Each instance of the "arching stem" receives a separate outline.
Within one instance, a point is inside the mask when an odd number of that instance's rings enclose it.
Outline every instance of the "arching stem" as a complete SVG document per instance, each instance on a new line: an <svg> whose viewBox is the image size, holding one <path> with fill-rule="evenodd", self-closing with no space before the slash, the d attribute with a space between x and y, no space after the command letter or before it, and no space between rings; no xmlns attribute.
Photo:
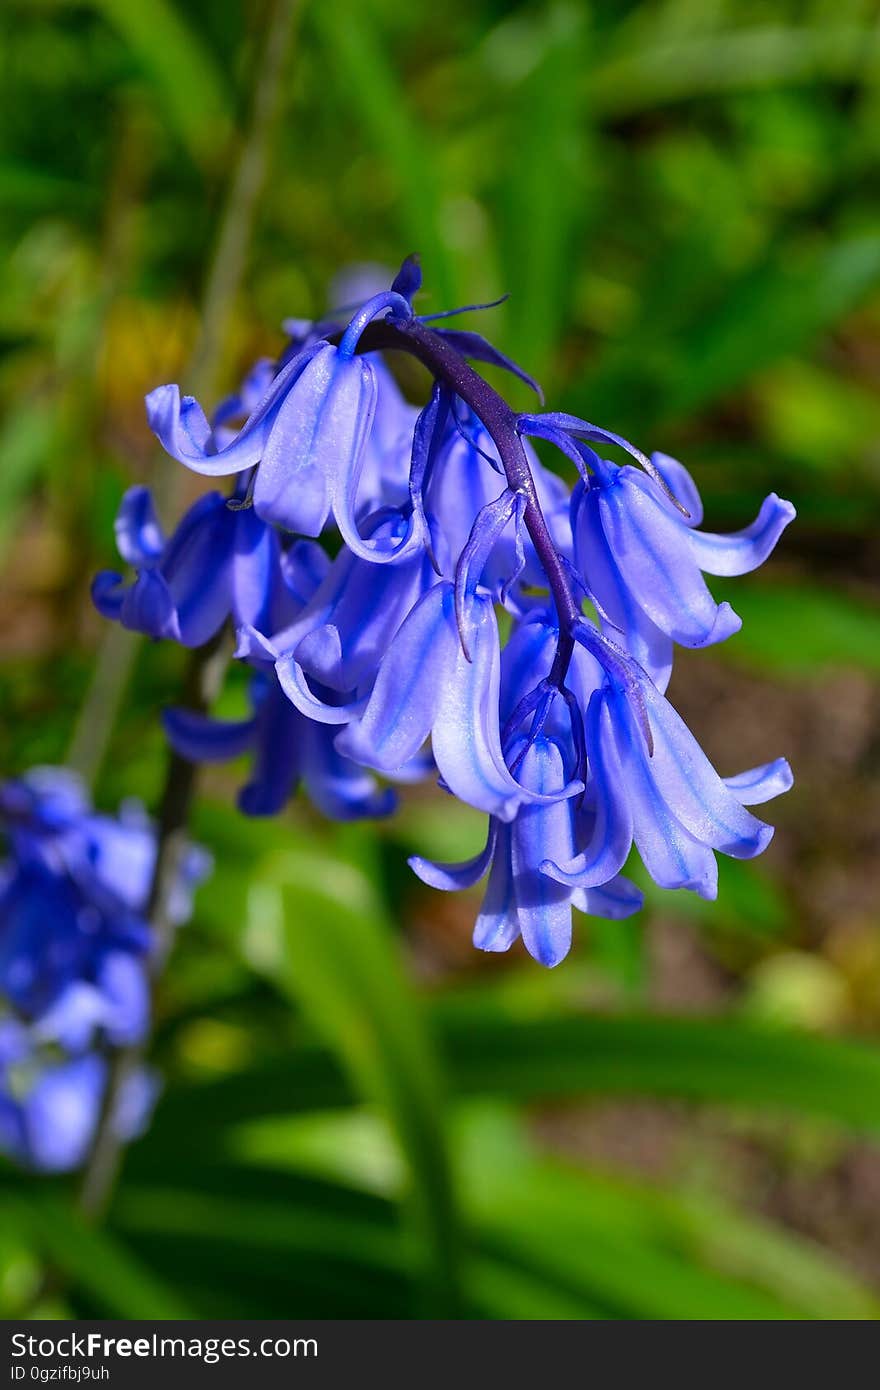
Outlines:
<svg viewBox="0 0 880 1390"><path fill-rule="evenodd" d="M562 559L557 551L539 503L535 482L521 438L517 431L517 415L507 402L466 362L457 350L418 318L406 320L384 320L371 323L360 337L359 351L401 350L418 359L435 378L442 381L469 406L482 422L496 445L509 487L525 497L524 522L549 585L559 621L559 638L548 680L553 686L562 687L574 649L573 626L583 619Z"/></svg>

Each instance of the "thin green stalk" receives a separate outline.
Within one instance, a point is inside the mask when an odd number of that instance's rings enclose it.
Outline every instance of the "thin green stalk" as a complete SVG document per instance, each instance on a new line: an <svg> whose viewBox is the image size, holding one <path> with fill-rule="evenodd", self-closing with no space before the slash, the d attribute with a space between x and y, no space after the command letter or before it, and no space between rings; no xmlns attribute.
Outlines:
<svg viewBox="0 0 880 1390"><path fill-rule="evenodd" d="M260 195L265 182L274 135L282 103L284 73L302 0L276 0L258 63L249 128L226 193L224 208L203 294L199 334L185 374L189 390L201 397L212 395L222 357L227 326L244 277ZM76 723L66 761L91 784L100 771L139 649L139 636L115 626L108 629L97 653L94 675ZM156 470L155 492L159 514L173 515L178 508L183 478L181 469L160 466Z"/></svg>
<svg viewBox="0 0 880 1390"><path fill-rule="evenodd" d="M187 826L196 783L197 767L170 750L163 791L157 817L157 852L148 907L152 931L150 973L153 983L159 977L174 944L175 926L171 906L187 841ZM124 1145L115 1123L121 1097L129 1080L143 1064L145 1047L143 1043L109 1053L109 1074L100 1117L83 1175L79 1205L84 1215L91 1220L100 1219L110 1199L122 1158ZM182 696L183 704L197 712L207 712L219 693L229 658L229 645L224 630L215 639L193 652Z"/></svg>
<svg viewBox="0 0 880 1390"><path fill-rule="evenodd" d="M203 299L201 327L186 379L201 396L211 392L221 357L228 320L243 279L260 194L266 175L273 133L280 109L283 75L301 0L277 0L267 30L255 86L250 127L231 180ZM197 775L195 766L171 751L157 819L157 855L148 907L153 936L151 973L154 980L161 971L173 946L174 926L170 905L187 837L187 826ZM82 709L71 746L69 763L91 781L98 774L136 657L138 637L115 626L107 634L97 660L95 676ZM113 1123L121 1093L144 1059L141 1045L113 1053L101 1116L82 1178L79 1209L91 1220L100 1219L110 1201L125 1149ZM207 712L219 692L229 655L223 633L192 655L183 699L193 710ZM180 470L162 472L156 491L159 509L173 512L181 486Z"/></svg>

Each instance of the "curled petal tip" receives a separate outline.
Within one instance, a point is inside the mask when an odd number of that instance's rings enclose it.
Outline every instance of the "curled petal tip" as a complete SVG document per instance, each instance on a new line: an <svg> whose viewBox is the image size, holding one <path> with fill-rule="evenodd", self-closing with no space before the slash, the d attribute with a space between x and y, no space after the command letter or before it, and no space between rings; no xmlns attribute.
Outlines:
<svg viewBox="0 0 880 1390"><path fill-rule="evenodd" d="M724 601L718 605L713 625L701 645L706 646L718 644L738 632L742 627L742 619L733 609L728 602Z"/></svg>
<svg viewBox="0 0 880 1390"><path fill-rule="evenodd" d="M572 872L571 863L566 863L561 865L550 859L543 859L538 866L539 872L557 882L564 883L574 883L578 879L576 870Z"/></svg>
<svg viewBox="0 0 880 1390"><path fill-rule="evenodd" d="M233 655L235 659L259 663L274 664L279 658L279 653L270 639L261 633L250 624L242 624L236 631L236 643Z"/></svg>
<svg viewBox="0 0 880 1390"><path fill-rule="evenodd" d="M120 619L125 594L122 574L112 571L102 571L94 576L91 585L91 597L93 605L101 615L112 620Z"/></svg>
<svg viewBox="0 0 880 1390"><path fill-rule="evenodd" d="M471 860L452 864L439 864L417 855L411 856L407 861L410 868L427 885L443 891L459 891L472 886L485 875L490 865L495 846L496 836L495 828L491 824L486 844L483 850Z"/></svg>
<svg viewBox="0 0 880 1390"><path fill-rule="evenodd" d="M179 406L180 400L179 385L172 383L168 383L156 387L145 396L145 404L148 421L151 427L168 409L175 409Z"/></svg>
<svg viewBox="0 0 880 1390"><path fill-rule="evenodd" d="M793 786L794 780L792 771L788 762L784 757L724 780L727 787L744 806L761 804L787 792Z"/></svg>

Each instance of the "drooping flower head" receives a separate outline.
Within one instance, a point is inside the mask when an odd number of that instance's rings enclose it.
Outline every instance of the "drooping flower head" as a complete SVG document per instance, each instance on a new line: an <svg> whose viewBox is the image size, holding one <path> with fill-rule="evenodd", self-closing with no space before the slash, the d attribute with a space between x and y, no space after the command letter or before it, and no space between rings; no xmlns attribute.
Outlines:
<svg viewBox="0 0 880 1390"><path fill-rule="evenodd" d="M764 562L795 512L772 493L752 525L728 538L703 530L699 491L683 465L661 452L646 454L614 432L561 412L518 413L477 371L482 362L511 371L541 394L528 375L476 332L445 327L446 314L418 315L419 267L410 257L387 290L351 290L356 302L318 322L290 321L288 346L275 364L259 363L243 390L209 420L199 404L170 384L153 390L147 401L149 423L170 455L200 475L239 477L232 500L201 499L167 543L137 489L122 507L119 550L140 572L132 588L115 576L99 578L94 596L103 611L145 631L195 645L227 623L237 631L237 655L257 669L253 718L235 725L170 711L165 724L176 749L197 761L252 751L257 769L240 802L252 814L278 810L299 777L330 816L387 812L390 798L368 776L405 779L436 770L442 789L490 817L485 850L468 864L443 868L416 857L412 866L424 880L446 890L489 877L475 938L482 949L503 950L519 938L543 964L556 964L570 947L572 909L619 918L638 909L641 895L620 873L634 845L656 883L715 896L717 851L745 859L763 851L773 832L746 809L788 788L792 778L784 759L733 777L720 777L665 696L676 644L699 648L728 639L741 625L733 608L714 599L702 575L738 575ZM428 370L432 384L420 408L405 401L389 366L394 353L407 353ZM552 443L575 478L573 490L537 459L532 439ZM630 456L623 466L603 457L610 447Z"/></svg>

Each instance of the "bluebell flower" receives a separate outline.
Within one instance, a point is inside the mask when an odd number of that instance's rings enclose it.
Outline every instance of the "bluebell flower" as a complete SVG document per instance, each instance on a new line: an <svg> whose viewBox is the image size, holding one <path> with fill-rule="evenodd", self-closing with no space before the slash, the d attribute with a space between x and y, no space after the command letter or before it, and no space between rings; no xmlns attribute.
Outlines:
<svg viewBox="0 0 880 1390"><path fill-rule="evenodd" d="M125 907L110 920L86 897L73 879L33 864L5 874L0 893L0 990L23 1016L44 1021L47 1029L66 1046L76 1050L86 1045L98 1027L116 1044L136 1041L145 1034L149 1010L149 997L144 960L150 943L145 924Z"/></svg>
<svg viewBox="0 0 880 1390"><path fill-rule="evenodd" d="M472 638L471 661L466 659L458 633L453 584L445 582L434 585L417 603L397 633L382 661L369 699L337 707L319 698L292 657L280 659L277 672L287 695L310 718L346 726L335 745L346 756L386 774L399 774L415 759L430 734L436 764L449 790L469 803L509 819L523 793L503 761L498 720L500 653L497 625L491 600L476 594L470 602L467 618Z"/></svg>
<svg viewBox="0 0 880 1390"><path fill-rule="evenodd" d="M439 865L415 855L408 862L420 878L430 886L448 891L471 887L488 872L488 883L474 931L474 945L485 951L505 951L520 938L533 958L548 967L556 966L570 950L572 931L571 907L590 915L615 919L631 916L642 905L642 895L631 883L616 874L599 886L584 887L556 880L546 869L549 862L573 857L578 831L577 797L574 793L567 797L521 805L509 824L493 816L484 850L472 860L458 865ZM565 785L578 791L566 763L570 758L561 742L542 735L523 747L518 776L526 789L544 798Z"/></svg>
<svg viewBox="0 0 880 1390"><path fill-rule="evenodd" d="M643 671L638 676L638 695L618 680L610 679L592 652L576 652L569 673L569 687L587 713L579 730L567 702L551 691L537 731L525 737L518 728L539 706L526 698L545 670L558 633L551 614L535 610L519 624L504 652L502 707L511 741L508 759L522 785L537 793L564 786L570 793L548 803L522 804L509 824L493 816L484 852L466 863L444 867L414 856L410 866L428 884L448 891L471 886L489 870L489 881L473 939L482 950L505 950L521 936L529 952L544 965L555 965L567 954L571 939L571 905L594 916L621 918L639 910L643 897L621 873L634 843L652 877L663 888L689 888L708 899L717 894L716 850L744 859L762 853L774 832L744 809L787 791L793 779L785 759L721 780L686 726ZM577 795L579 778L585 765L590 769L583 795ZM524 695L527 714L517 716Z"/></svg>
<svg viewBox="0 0 880 1390"><path fill-rule="evenodd" d="M452 578L459 557L466 546L476 516L496 499L505 482L496 445L482 422L470 411L458 404L447 416L444 426L432 441L422 492L422 507L441 575ZM499 536L481 579L499 600L514 576L522 584L543 586L545 578L527 534L518 538L509 530ZM543 466L526 440L524 445L540 503L559 553L572 559L572 538L570 518L570 493L564 481ZM517 559L517 544L523 544L522 562Z"/></svg>
<svg viewBox="0 0 880 1390"><path fill-rule="evenodd" d="M230 722L171 710L165 724L177 751L199 762L252 753L255 770L239 801L252 814L277 812L302 780L318 805L335 818L384 813L392 803L367 770L403 780L436 768L442 788L491 817L487 849L470 864L445 868L414 861L421 876L447 889L490 875L475 941L486 950L504 949L520 936L536 959L554 965L569 948L572 907L615 917L637 910L640 894L619 875L634 845L656 883L712 896L717 887L716 851L747 858L764 850L773 831L745 809L785 790L792 778L784 760L722 780L665 697L675 644L704 647L736 632L740 620L727 603L716 603L702 576L744 574L766 559L795 510L771 493L752 526L728 538L701 531L702 508L695 484L681 464L662 453L647 454L611 430L555 411L517 415L472 364L489 363L536 383L480 335L439 324L459 309L419 317L412 305L422 281L417 261L409 257L387 291L359 279L351 291L354 303L318 322L288 321L289 343L276 363L261 363L209 423L197 402L166 385L148 397L148 420L168 452L199 474L239 474L236 506L205 498L166 543L142 491L129 494L119 525L120 550L139 570L133 586L99 575L95 601L130 626L198 645L230 619L238 634L237 656L256 668L251 718ZM433 377L429 398L420 410L406 402L381 355L389 348L411 354ZM550 441L578 471L574 493L538 460L530 440ZM281 532L317 537L334 523L342 544L332 561L316 546L278 537ZM618 468L597 451L608 444L625 450L633 462ZM589 600L598 621L583 616Z"/></svg>
<svg viewBox="0 0 880 1390"><path fill-rule="evenodd" d="M231 442L219 442L199 404L191 397L182 398L176 385L157 387L147 398L148 422L167 452L193 470L207 476L221 476L256 468L252 497L258 516L285 529L309 537L318 537L332 515L348 547L377 561L387 557L362 539L357 520L358 490L376 405L377 384L375 368L365 356L356 356L359 338L371 319L384 310L407 318L412 312L406 300L393 290L374 297L357 312L336 345L322 338L308 344L277 373L264 397Z"/></svg>
<svg viewBox="0 0 880 1390"><path fill-rule="evenodd" d="M261 358L252 367L237 390L217 404L212 417L212 438L216 448L222 448L233 442L240 428L258 406L268 391L278 370L277 364L268 358Z"/></svg>
<svg viewBox="0 0 880 1390"><path fill-rule="evenodd" d="M0 1059L0 1151L23 1167L39 1172L63 1172L75 1169L85 1161L99 1119L106 1074L106 1062L96 1054L90 1053L71 1058L49 1061L36 1072L24 1062L4 1067ZM29 1071L26 1081L20 1078Z"/></svg>
<svg viewBox="0 0 880 1390"><path fill-rule="evenodd" d="M199 647L213 637L226 621L272 630L290 620L296 606L291 592L279 534L243 502L213 493L201 497L187 512L171 538L167 540L157 519L149 489L135 486L124 495L116 521L117 546L122 557L138 571L135 581L127 585L116 571L100 572L93 581L92 598L102 615L154 638L170 638L189 647Z"/></svg>
<svg viewBox="0 0 880 1390"><path fill-rule="evenodd" d="M326 700L312 687L295 653L284 656L275 664L279 679L290 700L308 717L330 724L347 724L335 743L338 750L357 761L389 775L409 766L430 735L433 757L445 786L455 795L477 808L510 820L520 802L534 795L520 785L507 766L501 744L499 705L501 660L499 635L493 600L481 581L494 544L518 512L518 498L507 490L480 512L457 565L455 582L441 581L428 588L399 627L384 656L368 694L355 692L353 700Z"/></svg>
<svg viewBox="0 0 880 1390"><path fill-rule="evenodd" d="M753 858L767 847L774 831L744 808L761 803L789 789L793 778L784 758L727 780L721 778L679 715L643 672L635 694L611 678L591 696L584 723L590 768L589 794L596 813L590 842L567 862L561 855L548 860L544 872L570 886L592 887L606 882L621 869L634 843L652 879L663 888L687 888L708 899L717 895L717 866L714 850L738 858Z"/></svg>
<svg viewBox="0 0 880 1390"><path fill-rule="evenodd" d="M156 857L155 831L140 807L131 804L115 818L94 813L78 780L66 770L42 768L0 788L0 826L10 853L0 868L0 992L21 1017L32 1024L38 1036L49 1038L71 1051L83 1050L98 1031L115 1046L136 1042L145 1035L149 1011L148 966L150 935L145 915ZM169 907L173 922L182 923L190 913L193 889L209 869L205 853L194 848L184 857Z"/></svg>
<svg viewBox="0 0 880 1390"><path fill-rule="evenodd" d="M103 1108L108 1075L107 1058L93 1051L66 1058L37 1041L32 1032L13 1019L0 1019L0 1153L33 1172L60 1173L80 1168L88 1155ZM142 1067L130 1074L116 1101L112 1124L120 1141L127 1144L145 1129L158 1089L154 1075Z"/></svg>
<svg viewBox="0 0 880 1390"><path fill-rule="evenodd" d="M123 803L116 817L94 811L81 778L68 768L47 766L30 768L22 777L0 784L0 831L12 853L4 868L13 872L20 866L35 863L68 877L100 905L106 900L139 914L147 898L155 863L156 837L154 825L140 803L132 799ZM191 915L194 890L211 869L210 855L193 845L182 858L169 907L174 925L180 925Z"/></svg>
<svg viewBox="0 0 880 1390"><path fill-rule="evenodd" d="M150 1016L149 964L152 941L146 915L156 856L156 832L140 807L131 802L114 818L94 812L79 778L64 768L38 768L0 787L0 826L9 854L0 866L0 1152L36 1172L64 1172L80 1166L88 1155L104 1106L109 1074L107 1047L135 1046L145 1038ZM133 1071L115 1100L111 1122L124 1143L144 1126L156 1092L156 1081L142 1067ZM209 869L204 852L194 849L184 854L168 905L169 920L178 925L190 915L193 889Z"/></svg>
<svg viewBox="0 0 880 1390"><path fill-rule="evenodd" d="M360 533L364 533L363 519L384 508L403 508L408 498L413 431L420 411L406 400L391 371L380 354L367 354L366 358L375 374L376 400L372 424L366 439L358 487L357 513Z"/></svg>
<svg viewBox="0 0 880 1390"><path fill-rule="evenodd" d="M393 565L376 565L343 548L293 621L281 630L263 634L271 638L265 649L283 659L282 670L295 662L311 680L341 694L363 696L372 689L380 661L401 624L420 598L437 579L424 549ZM369 524L371 534L379 540L386 536L393 545L407 524L397 511L385 508L374 514ZM239 647L239 655L245 655L248 641Z"/></svg>
<svg viewBox="0 0 880 1390"><path fill-rule="evenodd" d="M605 670L593 654L580 644L574 647L567 669L564 690L559 690L546 682L558 646L560 631L558 619L544 599L533 604L516 621L502 653L501 715L506 743L515 739L530 716L541 708L542 727L570 744L578 766L582 765L586 752L580 720L581 712L587 708L593 692L603 684Z"/></svg>
<svg viewBox="0 0 880 1390"><path fill-rule="evenodd" d="M334 746L335 729L304 717L285 697L273 672L258 672L253 677L250 691L255 713L249 718L237 721L219 720L183 709L164 710L163 721L168 740L178 753L192 762L221 763L249 753L253 759L252 776L238 796L239 809L251 816L276 815L295 794L301 781L311 801L329 818L342 821L390 814L396 804L393 789L382 789L364 769L340 754Z"/></svg>
<svg viewBox="0 0 880 1390"><path fill-rule="evenodd" d="M672 641L693 648L725 640L741 626L741 620L727 602L716 603L701 572L728 577L747 573L762 564L795 514L794 506L772 494L766 498L753 525L728 537L696 530L703 513L696 487L681 465L666 456L654 454L653 464L687 513L678 510L666 492L652 478L633 466L618 467L596 457L588 484L580 484L573 502L576 564L612 626L624 635L625 646L659 683L665 685L672 662Z"/></svg>
<svg viewBox="0 0 880 1390"><path fill-rule="evenodd" d="M285 697L275 672L282 654L271 638L249 624L239 628L236 655L256 669L250 688L253 715L243 720L221 720L184 709L168 709L162 715L168 740L179 754L193 762L222 763L249 753L253 759L253 776L238 794L239 809L252 816L276 815L296 793L301 782L312 802L331 819L341 820L388 815L396 803L392 789L382 789L364 769L338 753L334 745L337 730L327 722L306 717ZM333 657L341 651L337 622L345 633L361 637L361 646L350 660L363 668L373 637L370 625L374 615L380 637L387 619L388 604L376 604L391 588L388 576L393 572L408 590L408 566L371 566L343 551L332 566L315 542L300 541L285 554L288 589L301 618L273 640L290 642L311 667L310 654L314 652L318 682L312 699L325 701L329 709L338 702L340 685L351 678L352 666L336 668ZM429 567L426 557L414 564ZM375 578L379 591L370 586Z"/></svg>
<svg viewBox="0 0 880 1390"><path fill-rule="evenodd" d="M129 489L123 497L114 526L119 555L138 572L130 585L116 571L103 571L94 578L92 598L102 615L153 638L170 638L190 647L200 646L214 636L226 620L268 628L280 626L291 618L284 553L277 532L254 513L249 498L250 475L244 474L230 499L214 493L203 496L191 507L169 539L159 523L150 489L140 486ZM256 409L275 377L275 363L263 358L255 364L237 391L221 402L214 412L211 436L219 448L235 439L239 423Z"/></svg>

